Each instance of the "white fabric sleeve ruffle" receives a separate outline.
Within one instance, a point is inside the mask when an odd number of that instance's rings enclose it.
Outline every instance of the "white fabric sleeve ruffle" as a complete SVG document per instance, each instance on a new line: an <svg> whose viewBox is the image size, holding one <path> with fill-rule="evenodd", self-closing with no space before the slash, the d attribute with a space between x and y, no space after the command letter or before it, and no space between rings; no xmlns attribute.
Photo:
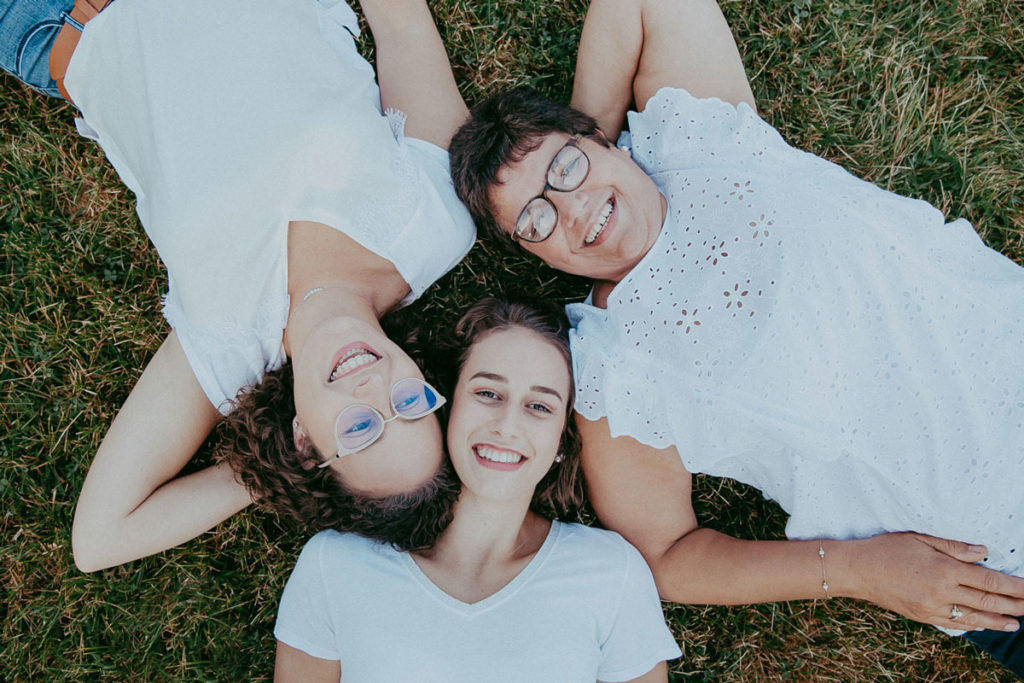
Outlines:
<svg viewBox="0 0 1024 683"><path fill-rule="evenodd" d="M623 568L621 588L615 596L608 596L616 602L617 608L612 626L605 641L600 644L601 660L598 671L598 680L611 682L632 680L648 672L661 661L671 660L681 656L681 652L665 621L660 601L651 571L639 552L622 538L617 536L618 545L622 547Z"/></svg>
<svg viewBox="0 0 1024 683"><path fill-rule="evenodd" d="M746 102L735 106L717 98L696 98L683 89L666 87L660 89L650 98L644 112L628 112L629 136L619 142L630 146L634 160L651 176L665 170L693 168L707 169L728 160L733 162L736 155L758 157L771 150L788 150L779 133L761 119Z"/></svg>
<svg viewBox="0 0 1024 683"><path fill-rule="evenodd" d="M335 642L333 626L331 622L327 588L325 584L322 563L322 556L329 534L336 532L325 531L317 534L304 547L283 591L274 630L275 639L320 659L341 660Z"/></svg>
<svg viewBox="0 0 1024 683"><path fill-rule="evenodd" d="M690 393L675 391L671 405L662 398L657 380L660 373L656 365L649 362L642 349L628 357L623 354L624 344L618 338L620 331L610 312L584 303L566 305L566 311L571 325L570 342L576 388L574 409L591 422L607 417L612 437L626 435L655 448L665 448L675 444L674 435L680 431L702 433L697 424L699 412L695 405L688 410L668 410L678 407L680 401L690 402Z"/></svg>
<svg viewBox="0 0 1024 683"><path fill-rule="evenodd" d="M163 301L163 315L176 334L193 374L210 402L224 416L234 408L234 401L241 390L259 384L265 372L278 369L287 359L276 330L282 330L287 319L288 307L287 294L272 302L267 302L257 317L254 329L239 329L225 321L221 329L206 331L194 328L175 296L173 285ZM265 333L268 328L274 333Z"/></svg>

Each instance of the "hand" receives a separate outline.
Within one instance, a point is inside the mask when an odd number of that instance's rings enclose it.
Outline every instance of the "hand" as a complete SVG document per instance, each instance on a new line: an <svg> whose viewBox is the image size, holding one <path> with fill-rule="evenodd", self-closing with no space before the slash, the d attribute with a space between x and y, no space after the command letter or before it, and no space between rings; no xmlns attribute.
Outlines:
<svg viewBox="0 0 1024 683"><path fill-rule="evenodd" d="M966 630L990 629L1014 632L1019 626L1017 620L1003 615L1024 615L1024 579L975 565L988 554L985 547L914 533L904 532L883 534L872 538L851 542L850 570L861 589L842 594L863 598L914 620L942 627ZM952 620L954 604L963 615Z"/></svg>

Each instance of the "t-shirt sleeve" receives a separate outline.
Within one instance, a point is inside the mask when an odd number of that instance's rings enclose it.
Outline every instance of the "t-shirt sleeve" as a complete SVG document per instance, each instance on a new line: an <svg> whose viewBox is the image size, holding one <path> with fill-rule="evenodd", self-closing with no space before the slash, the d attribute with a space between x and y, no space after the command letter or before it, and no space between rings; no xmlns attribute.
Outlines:
<svg viewBox="0 0 1024 683"><path fill-rule="evenodd" d="M476 229L468 210L457 197L450 174L449 156L447 151L429 142L406 136L402 141L419 172L420 186L420 211L410 229L403 233L401 243L391 246L392 260L410 286L410 293L402 302L403 306L412 302L437 280L457 265L475 243Z"/></svg>
<svg viewBox="0 0 1024 683"><path fill-rule="evenodd" d="M656 587L650 570L638 551L623 540L625 559L621 585L617 599L617 608L611 628L606 639L601 645L601 663L598 670L598 680L611 683L631 680L648 672L660 662L681 657L681 652L665 621Z"/></svg>
<svg viewBox="0 0 1024 683"><path fill-rule="evenodd" d="M322 556L327 534L321 533L311 539L304 548L287 582L281 598L274 633L277 640L317 658L332 660L341 660L337 649L333 625L331 621L322 565Z"/></svg>

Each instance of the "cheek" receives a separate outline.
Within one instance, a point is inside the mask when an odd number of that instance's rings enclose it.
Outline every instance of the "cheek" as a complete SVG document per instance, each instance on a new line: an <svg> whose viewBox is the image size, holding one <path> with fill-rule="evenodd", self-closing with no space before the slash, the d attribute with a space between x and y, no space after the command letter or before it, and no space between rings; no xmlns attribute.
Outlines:
<svg viewBox="0 0 1024 683"><path fill-rule="evenodd" d="M472 415L473 411L470 403L456 395L452 401L446 433L446 439L449 451L453 457L467 448L467 444L474 419Z"/></svg>
<svg viewBox="0 0 1024 683"><path fill-rule="evenodd" d="M561 446L562 437L564 430L564 420L553 419L546 425L543 431L543 441L537 444L539 448L543 447L544 451L557 454Z"/></svg>

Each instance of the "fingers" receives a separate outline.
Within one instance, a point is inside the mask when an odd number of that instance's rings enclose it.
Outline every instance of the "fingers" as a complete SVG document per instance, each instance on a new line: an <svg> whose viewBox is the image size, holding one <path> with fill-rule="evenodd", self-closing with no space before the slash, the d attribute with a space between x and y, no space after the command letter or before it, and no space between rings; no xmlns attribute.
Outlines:
<svg viewBox="0 0 1024 683"><path fill-rule="evenodd" d="M1004 610L1005 613L1011 614L1024 615L1024 577L1013 576L977 565L972 565L965 568L964 576L959 581L964 586L975 588L985 593L1013 598L1015 607L1011 610Z"/></svg>
<svg viewBox="0 0 1024 683"><path fill-rule="evenodd" d="M1018 621L1001 614L975 609L966 604L952 603L940 618L929 621L934 625L952 629L967 630L991 630L1011 632L1018 630L1019 626ZM952 611L955 606L958 612ZM952 617L956 615L956 620Z"/></svg>
<svg viewBox="0 0 1024 683"><path fill-rule="evenodd" d="M977 562L983 560L987 553L987 548L982 545L975 545L949 539L941 538L924 534L913 534L920 540L935 549L958 560L966 562Z"/></svg>
<svg viewBox="0 0 1024 683"><path fill-rule="evenodd" d="M1004 631L1016 631L1019 627L1019 621L1008 615L1024 613L1024 601L982 591L972 588L962 586L949 597L964 615L955 620L952 619L952 604L947 616L961 625L955 628L973 629L981 628Z"/></svg>

